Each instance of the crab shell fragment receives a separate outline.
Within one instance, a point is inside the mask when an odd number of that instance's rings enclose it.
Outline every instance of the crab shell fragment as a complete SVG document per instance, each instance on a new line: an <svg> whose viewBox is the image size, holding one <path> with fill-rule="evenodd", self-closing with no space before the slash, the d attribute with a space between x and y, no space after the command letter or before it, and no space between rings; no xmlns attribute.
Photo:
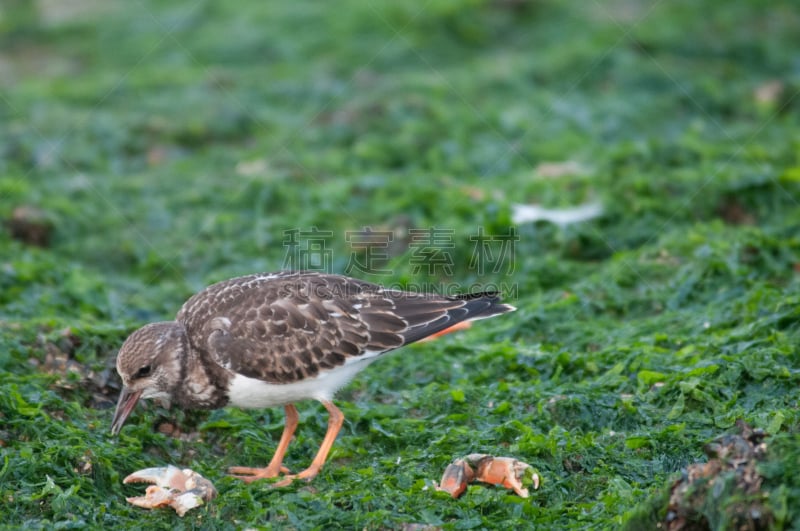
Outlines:
<svg viewBox="0 0 800 531"><path fill-rule="evenodd" d="M531 483L535 491L540 486L540 478L538 473L526 463L510 457L496 457L485 454L471 454L461 459L458 459L449 465L446 469L437 490L448 492L453 498L457 498L464 493L469 482L477 481L502 486L513 491L521 497L525 498L529 497L529 490L523 486L523 483Z"/></svg>
<svg viewBox="0 0 800 531"><path fill-rule="evenodd" d="M181 518L189 510L202 505L215 497L217 492L212 483L201 475L189 469L183 469L170 465L169 466L143 469L129 475L122 481L126 484L133 483L152 483L147 487L145 496L126 498L128 502L136 506L149 509L167 506L172 507Z"/></svg>

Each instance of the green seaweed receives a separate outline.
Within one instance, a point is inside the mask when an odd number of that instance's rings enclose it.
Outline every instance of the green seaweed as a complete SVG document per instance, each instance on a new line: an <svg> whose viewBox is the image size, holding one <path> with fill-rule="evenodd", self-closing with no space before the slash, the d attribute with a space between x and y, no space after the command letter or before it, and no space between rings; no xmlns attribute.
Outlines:
<svg viewBox="0 0 800 531"><path fill-rule="evenodd" d="M800 526L800 486L797 481L800 381L800 132L798 60L800 17L792 2L703 1L583 3L542 0L275 2L6 2L0 9L0 219L8 221L0 232L0 528L396 529L412 523L447 529L647 528L664 516L668 487L682 468L703 458L703 444L733 430L737 418L768 431L771 452L763 465L765 505L778 529ZM108 434L118 383L112 370L115 353L128 333L147 322L171 318L188 296L217 279L287 266L290 231L326 230L327 268L340 273L367 256L347 238L367 227L393 235L369 271L350 270L351 275L394 286L460 289L496 285L519 310L444 338L407 348L371 366L339 394L338 402L347 419L324 470L312 483L276 489L226 478L226 466L266 464L282 428L281 410L180 412L150 404L138 407L117 439ZM143 489L120 482L135 469L171 464L191 467L216 483L220 497L180 519L171 510L145 511L124 502ZM524 501L505 489L473 484L458 501L433 489L448 463L471 452L513 456L537 468L544 484ZM309 464L326 429L323 407L300 404L301 425L286 457L292 471ZM576 224L513 223L513 203L565 208L600 202L602 216ZM36 247L13 233L10 222L18 206L35 206L53 226L48 245ZM479 234L500 241L513 227L518 237L505 261L478 271L473 260ZM415 250L412 229L444 229L444 244ZM427 266L434 247L449 254L449 268ZM568 163L570 169L547 176L543 163ZM168 436L166 423L185 436Z"/></svg>

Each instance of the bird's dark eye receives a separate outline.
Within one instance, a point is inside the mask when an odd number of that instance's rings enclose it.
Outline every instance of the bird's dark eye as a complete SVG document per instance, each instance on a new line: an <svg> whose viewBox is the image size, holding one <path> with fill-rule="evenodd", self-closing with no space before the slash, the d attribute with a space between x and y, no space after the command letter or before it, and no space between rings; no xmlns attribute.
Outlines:
<svg viewBox="0 0 800 531"><path fill-rule="evenodd" d="M135 377L136 378L141 378L145 377L149 375L151 371L151 367L152 366L148 365L141 368L136 372Z"/></svg>

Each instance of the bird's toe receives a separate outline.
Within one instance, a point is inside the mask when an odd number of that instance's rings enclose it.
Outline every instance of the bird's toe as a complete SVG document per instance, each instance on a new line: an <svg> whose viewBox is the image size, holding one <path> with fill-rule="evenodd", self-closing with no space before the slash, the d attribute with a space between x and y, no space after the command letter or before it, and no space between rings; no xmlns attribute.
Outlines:
<svg viewBox="0 0 800 531"><path fill-rule="evenodd" d="M228 474L232 477L242 480L246 483L250 483L257 480L277 477L282 473L289 473L289 469L284 466L259 468L234 466L228 469Z"/></svg>

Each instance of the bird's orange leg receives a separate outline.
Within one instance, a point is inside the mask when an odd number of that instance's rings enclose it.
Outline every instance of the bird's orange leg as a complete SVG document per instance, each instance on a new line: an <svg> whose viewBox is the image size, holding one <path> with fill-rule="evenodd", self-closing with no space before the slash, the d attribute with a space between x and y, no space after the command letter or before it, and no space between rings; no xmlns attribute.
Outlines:
<svg viewBox="0 0 800 531"><path fill-rule="evenodd" d="M288 469L282 466L283 459L291 439L297 427L299 418L297 410L293 404L289 404L285 406L286 421L284 429L274 455L269 464L266 468L236 467L232 467L228 469L229 474L248 483L259 479L276 477L281 473L287 473Z"/></svg>
<svg viewBox="0 0 800 531"><path fill-rule="evenodd" d="M305 479L309 480L313 478L318 474L325 462L332 446L344 421L344 415L332 402L326 401L322 401L322 403L329 413L328 429L318 452L311 464L308 468L295 475L289 475L280 481L271 486L278 487L288 486L295 479Z"/></svg>

